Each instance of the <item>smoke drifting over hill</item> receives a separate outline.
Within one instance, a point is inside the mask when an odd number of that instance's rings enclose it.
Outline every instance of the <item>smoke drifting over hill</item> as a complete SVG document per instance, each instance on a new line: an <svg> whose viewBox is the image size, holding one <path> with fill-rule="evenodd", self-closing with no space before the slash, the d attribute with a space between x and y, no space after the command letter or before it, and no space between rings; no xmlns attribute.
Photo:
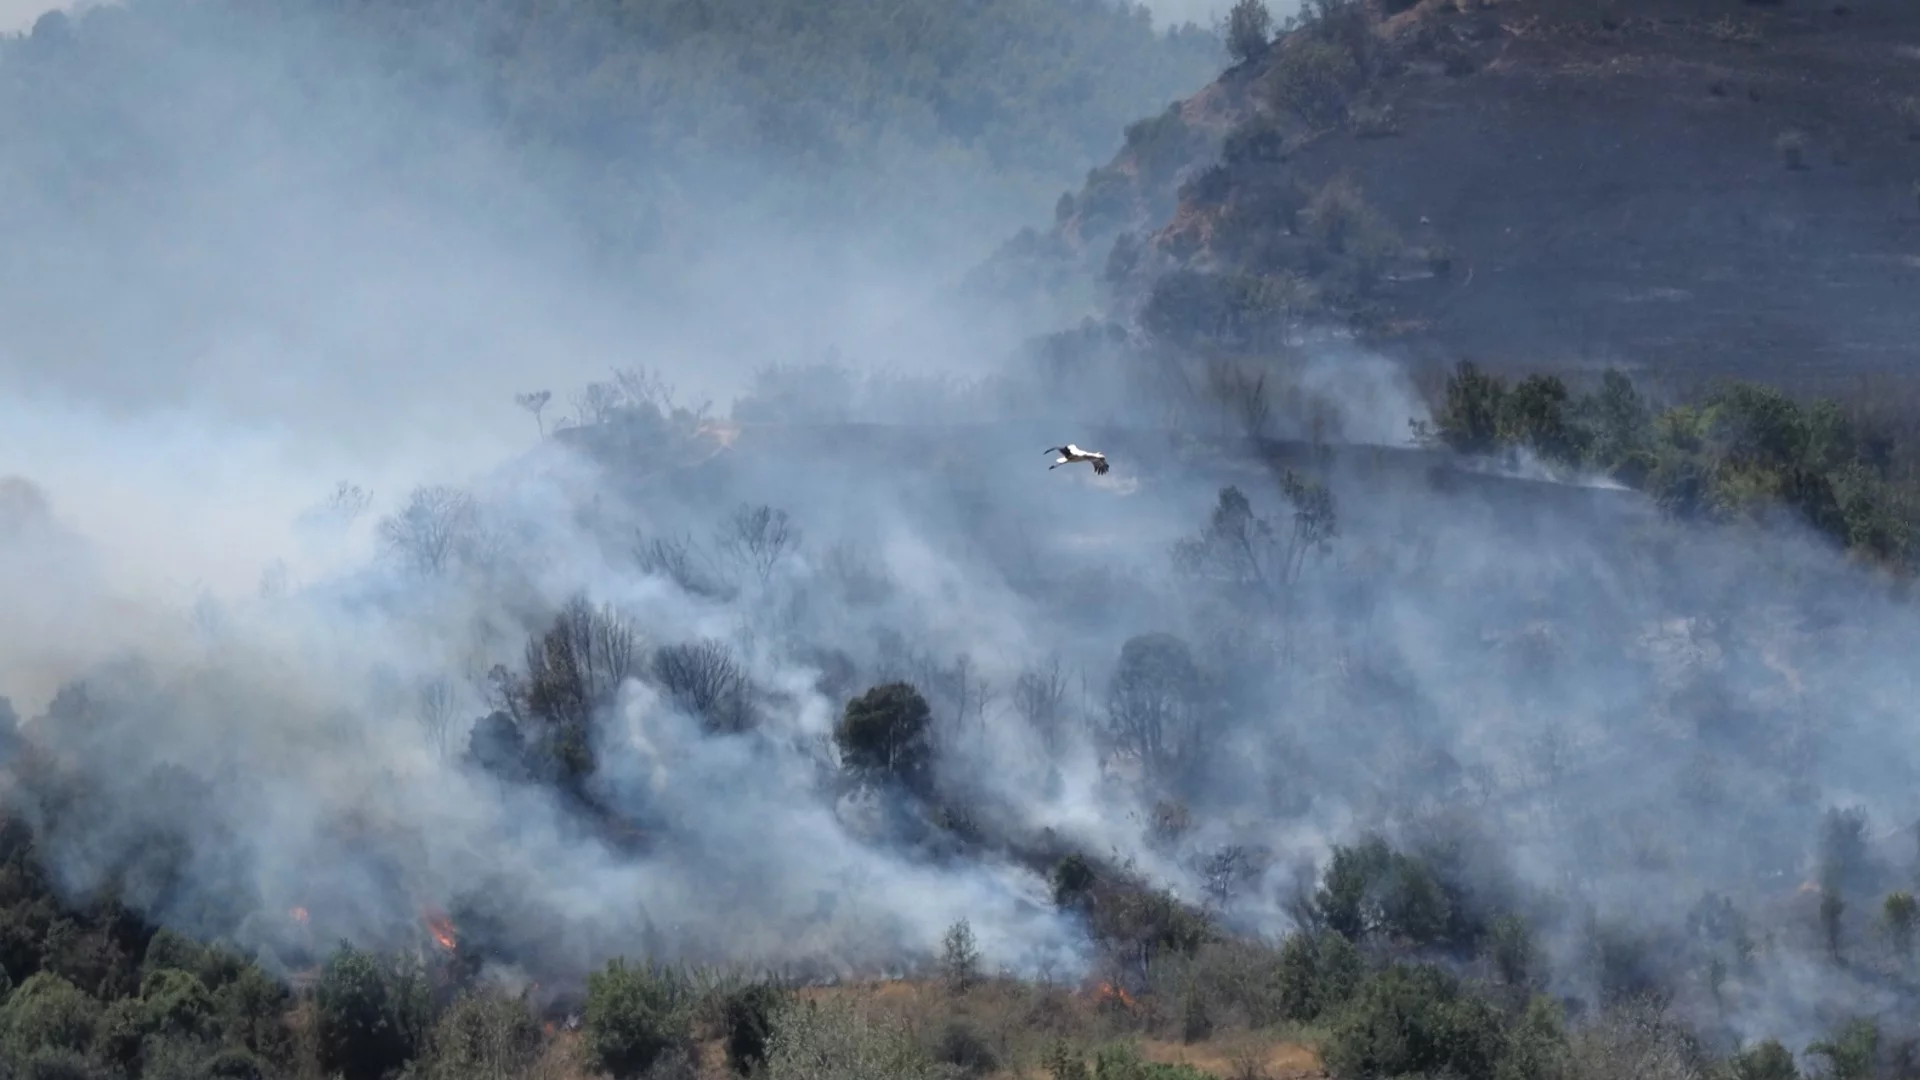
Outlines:
<svg viewBox="0 0 1920 1080"><path fill-rule="evenodd" d="M858 340L923 268L896 258L817 268L810 240L706 222L744 256L719 277L629 308L551 201L520 189L526 165L452 120L466 187L363 180L410 137L378 92L291 124L304 99L275 73L283 97L193 136L194 166L122 202L39 191L37 251L75 235L73 260L34 277L8 263L10 305L39 314L7 330L0 456L21 479L0 490L0 682L28 718L16 770L9 798L38 822L62 883L78 891L121 876L145 914L299 964L335 938L392 945L436 909L532 975L573 979L616 953L871 973L925 959L954 920L969 919L988 963L1030 974L1089 970L1103 944L1051 895L1050 860L1070 850L1113 859L1250 932L1293 928L1331 849L1377 827L1451 875L1447 922L1523 910L1541 927L1559 992L1594 999L1740 953L1721 1014L1738 1034L1817 1031L1822 1002L1893 1000L1874 971L1813 969L1814 935L1748 949L1688 918L1709 891L1756 911L1798 904L1826 808L1859 805L1879 827L1914 821L1913 612L1793 525L1709 532L1663 522L1634 495L1565 485L1477 482L1403 447L1420 398L1387 360L1316 346L1275 390L1270 431L1318 438L1288 474L1242 451L1239 405L1197 391L1157 352L1095 342L1058 365L958 336L967 312L915 314L850 369L790 367L746 385L728 423L687 395L747 384L769 341ZM850 789L831 735L850 697L897 678L917 685L933 707L933 776L922 789ZM516 775L518 749L538 713L556 731L579 719L591 765L562 782ZM1863 846L1840 870L1860 896L1911 873L1911 843ZM266 79L219 43L193 94L226 101ZM541 706L525 686L564 644L581 700ZM1112 475L1047 469L1043 448L1065 438L1109 453ZM580 388L619 366L683 387L677 405L645 379ZM538 418L513 413L510 394L542 387L555 396ZM840 303L770 291L776 280L823 283ZM27 41L23 63L52 63L61 41Z"/></svg>

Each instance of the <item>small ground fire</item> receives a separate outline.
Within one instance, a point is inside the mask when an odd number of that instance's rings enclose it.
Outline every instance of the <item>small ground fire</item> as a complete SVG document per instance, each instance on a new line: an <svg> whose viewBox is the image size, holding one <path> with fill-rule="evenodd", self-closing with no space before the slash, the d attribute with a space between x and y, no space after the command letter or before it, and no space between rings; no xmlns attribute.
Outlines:
<svg viewBox="0 0 1920 1080"><path fill-rule="evenodd" d="M440 947L448 951L456 950L458 941L458 928L445 913L428 907L422 913L422 918L428 930Z"/></svg>

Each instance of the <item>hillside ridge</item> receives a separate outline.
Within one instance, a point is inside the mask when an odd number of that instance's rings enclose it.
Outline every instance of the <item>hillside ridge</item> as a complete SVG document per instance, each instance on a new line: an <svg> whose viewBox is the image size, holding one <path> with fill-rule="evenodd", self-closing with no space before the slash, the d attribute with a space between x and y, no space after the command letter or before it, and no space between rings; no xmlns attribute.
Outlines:
<svg viewBox="0 0 1920 1080"><path fill-rule="evenodd" d="M1911 94L1920 55L1920 10L1909 5L1555 0L1424 1L1398 13L1338 2L1153 120L1131 126L1123 150L1062 203L1052 227L1015 236L973 279L974 287L1045 287L1071 315L1117 319L1178 347L1248 352L1290 345L1301 322L1334 321L1374 347L1416 362L1449 364L1466 355L1492 370L1586 372L1613 365L1686 387L1734 367L1797 392L1833 393L1899 375L1913 355L1907 301L1920 279L1920 106ZM1364 17L1364 37L1345 24Z"/></svg>

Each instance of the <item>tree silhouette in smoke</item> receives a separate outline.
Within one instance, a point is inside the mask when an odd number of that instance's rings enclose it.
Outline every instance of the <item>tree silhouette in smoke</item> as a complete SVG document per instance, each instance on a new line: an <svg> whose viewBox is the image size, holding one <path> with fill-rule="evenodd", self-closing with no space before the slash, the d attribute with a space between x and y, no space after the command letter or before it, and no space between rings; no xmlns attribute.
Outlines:
<svg viewBox="0 0 1920 1080"><path fill-rule="evenodd" d="M677 705L698 719L710 733L739 733L752 727L748 680L726 643L711 638L700 641L664 646L654 653L650 669L654 679Z"/></svg>
<svg viewBox="0 0 1920 1080"><path fill-rule="evenodd" d="M1198 760L1206 727L1203 702L1204 678L1186 642L1171 634L1159 632L1132 637L1122 647L1120 658L1109 687L1108 704L1109 736L1116 751L1139 762L1144 776L1151 783L1177 786L1188 768Z"/></svg>
<svg viewBox="0 0 1920 1080"><path fill-rule="evenodd" d="M639 672L641 655L635 629L609 606L595 606L577 594L563 607L546 630L530 637L525 647L525 674L516 674L497 664L489 674L490 692L497 710L479 722L469 740L469 755L475 763L503 778L531 777L553 783L575 798L586 800L586 785L598 766L593 740L595 722L603 711L612 706L625 679Z"/></svg>
<svg viewBox="0 0 1920 1080"><path fill-rule="evenodd" d="M461 558L474 553L479 527L478 507L470 493L445 485L430 485L415 489L398 512L381 520L378 533L387 550L417 572L430 576L440 575L451 569Z"/></svg>
<svg viewBox="0 0 1920 1080"><path fill-rule="evenodd" d="M515 403L532 414L536 421L537 428L541 437L545 438L544 421L542 415L544 409L551 401L551 391L542 390L515 394Z"/></svg>

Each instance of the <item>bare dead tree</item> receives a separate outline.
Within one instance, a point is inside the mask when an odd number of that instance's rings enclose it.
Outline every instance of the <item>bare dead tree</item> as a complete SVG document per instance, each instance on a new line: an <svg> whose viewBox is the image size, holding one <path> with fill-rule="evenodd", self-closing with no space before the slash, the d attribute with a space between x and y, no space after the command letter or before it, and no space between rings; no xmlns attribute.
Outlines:
<svg viewBox="0 0 1920 1080"><path fill-rule="evenodd" d="M515 394L515 402L533 415L541 438L545 437L544 423L542 415L543 410L551 400L551 393L548 389Z"/></svg>
<svg viewBox="0 0 1920 1080"><path fill-rule="evenodd" d="M1206 861L1203 868L1203 893L1215 910L1225 908L1252 875L1253 868L1247 851L1243 846L1235 844L1219 847Z"/></svg>
<svg viewBox="0 0 1920 1080"><path fill-rule="evenodd" d="M1339 532L1337 506L1330 488L1322 481L1301 476L1289 468L1281 478L1282 493L1293 507L1293 520L1285 563L1285 580L1290 584L1298 580L1308 555L1327 556Z"/></svg>
<svg viewBox="0 0 1920 1080"><path fill-rule="evenodd" d="M328 512L344 524L350 524L362 515L370 504L372 498L371 493L360 487L345 480L340 480L324 504Z"/></svg>
<svg viewBox="0 0 1920 1080"><path fill-rule="evenodd" d="M1264 594L1284 572L1284 556L1278 547L1271 523L1255 514L1250 502L1236 486L1223 489L1207 524L1197 536L1177 541L1171 550L1175 571L1190 578L1211 579L1235 588L1248 588Z"/></svg>
<svg viewBox="0 0 1920 1080"><path fill-rule="evenodd" d="M478 537L479 515L476 503L468 493L445 485L416 487L400 511L385 518L379 524L380 537L387 550L415 570L428 575L438 575L444 572L461 556L470 552Z"/></svg>
<svg viewBox="0 0 1920 1080"><path fill-rule="evenodd" d="M956 660L949 675L953 689L958 725L964 728L970 721L976 729L983 730L985 726L986 712L994 697L994 689L968 654L962 653Z"/></svg>
<svg viewBox="0 0 1920 1080"><path fill-rule="evenodd" d="M729 647L719 640L705 639L699 641L665 646L655 651L651 665L653 678L677 705L700 720L709 733L726 734L743 732L751 726L748 679Z"/></svg>
<svg viewBox="0 0 1920 1080"><path fill-rule="evenodd" d="M594 606L582 595L575 595L563 608L548 631L528 641L526 656L530 689L529 704L544 717L587 720L595 709L612 700L624 680L636 672L638 636L633 627L608 605Z"/></svg>
<svg viewBox="0 0 1920 1080"><path fill-rule="evenodd" d="M448 736L458 707L455 690L451 682L444 678L437 677L427 681L419 688L416 706L417 715L437 753L444 759L448 753Z"/></svg>
<svg viewBox="0 0 1920 1080"><path fill-rule="evenodd" d="M585 780L597 767L590 736L595 715L613 702L622 683L635 673L639 658L638 635L629 623L608 606L593 607L583 595L577 595L567 603L546 632L531 637L526 646L526 677L504 688L511 704L509 711L524 728L530 726L537 737L531 741L541 762L570 790L581 794Z"/></svg>
<svg viewBox="0 0 1920 1080"><path fill-rule="evenodd" d="M615 385L625 407L652 410L663 417L671 416L674 411L675 390L658 373L644 367L616 369L613 373Z"/></svg>
<svg viewBox="0 0 1920 1080"><path fill-rule="evenodd" d="M1025 670L1015 682L1012 692L1013 706L1027 725L1038 734L1049 756L1057 755L1064 741L1066 712L1065 701L1068 686L1057 657L1050 657L1046 665Z"/></svg>
<svg viewBox="0 0 1920 1080"><path fill-rule="evenodd" d="M1265 371L1254 374L1241 371L1237 375L1234 399L1239 422L1245 434L1251 438L1265 438L1271 418L1272 406L1266 391L1267 375Z"/></svg>
<svg viewBox="0 0 1920 1080"><path fill-rule="evenodd" d="M764 505L741 504L719 531L716 546L750 570L764 582L770 577L773 569L785 555L798 546L801 532L784 510Z"/></svg>
<svg viewBox="0 0 1920 1080"><path fill-rule="evenodd" d="M582 390L573 395L572 401L578 423L584 426L608 423L617 417L626 403L625 396L615 382L589 382Z"/></svg>
<svg viewBox="0 0 1920 1080"><path fill-rule="evenodd" d="M635 561L642 573L665 577L688 594L717 599L728 599L731 591L712 569L691 538L637 533L633 553Z"/></svg>

